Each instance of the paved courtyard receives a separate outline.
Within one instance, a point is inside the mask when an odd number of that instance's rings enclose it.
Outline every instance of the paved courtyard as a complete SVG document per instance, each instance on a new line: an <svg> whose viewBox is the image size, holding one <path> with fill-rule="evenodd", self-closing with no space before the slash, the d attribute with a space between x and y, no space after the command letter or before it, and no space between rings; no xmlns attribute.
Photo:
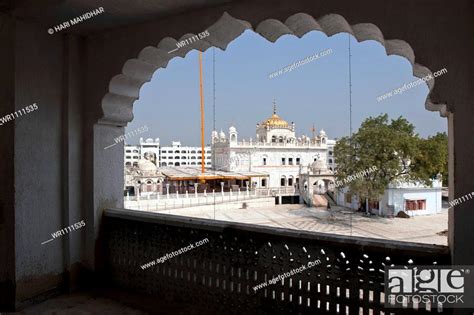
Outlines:
<svg viewBox="0 0 474 315"><path fill-rule="evenodd" d="M276 205L272 207L223 210L199 210L191 208L159 211L165 213L202 218L262 225L343 235L348 235L384 239L431 244L447 245L447 234L442 232L448 229L448 210L444 208L441 214L408 218L384 218L376 216L368 217L359 212L355 212L343 207L333 207L330 212L322 208L309 208L303 205Z"/></svg>

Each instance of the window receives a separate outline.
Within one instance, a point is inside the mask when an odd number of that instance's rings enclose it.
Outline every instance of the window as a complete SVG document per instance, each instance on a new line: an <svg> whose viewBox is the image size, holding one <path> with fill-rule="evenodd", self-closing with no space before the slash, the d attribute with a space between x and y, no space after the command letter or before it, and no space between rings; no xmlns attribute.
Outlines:
<svg viewBox="0 0 474 315"><path fill-rule="evenodd" d="M168 153L173 153L173 151L168 151Z"/></svg>
<svg viewBox="0 0 474 315"><path fill-rule="evenodd" d="M405 210L426 210L426 200L405 200Z"/></svg>
<svg viewBox="0 0 474 315"><path fill-rule="evenodd" d="M125 166L126 165L127 166L131 166L131 162L126 162Z"/></svg>
<svg viewBox="0 0 474 315"><path fill-rule="evenodd" d="M162 156L162 159L167 159L167 157L166 156Z"/></svg>
<svg viewBox="0 0 474 315"><path fill-rule="evenodd" d="M211 162L208 162L205 164L210 165L211 165Z"/></svg>
<svg viewBox="0 0 474 315"><path fill-rule="evenodd" d="M166 162L162 162L161 165L162 166L167 166L167 163Z"/></svg>
<svg viewBox="0 0 474 315"><path fill-rule="evenodd" d="M281 183L279 184L283 187L284 186L286 186L286 180L285 176L282 176L281 179Z"/></svg>
<svg viewBox="0 0 474 315"><path fill-rule="evenodd" d="M333 163L331 158L330 160L329 158L329 163L333 164L331 163Z"/></svg>
<svg viewBox="0 0 474 315"><path fill-rule="evenodd" d="M139 159L139 157L137 156L133 156L134 159Z"/></svg>
<svg viewBox="0 0 474 315"><path fill-rule="evenodd" d="M297 186L298 184L299 186L299 177L296 177L295 181Z"/></svg>
<svg viewBox="0 0 474 315"><path fill-rule="evenodd" d="M180 166L180 163L179 162L175 162L175 166Z"/></svg>
<svg viewBox="0 0 474 315"><path fill-rule="evenodd" d="M195 156L191 156L190 159L196 159L196 157Z"/></svg>
<svg viewBox="0 0 474 315"><path fill-rule="evenodd" d="M298 156L296 159L296 165L300 165L300 159Z"/></svg>
<svg viewBox="0 0 474 315"><path fill-rule="evenodd" d="M286 163L286 159L284 158L280 159L282 160L282 165L285 165Z"/></svg>
<svg viewBox="0 0 474 315"><path fill-rule="evenodd" d="M328 154L332 156L333 152L331 151L327 152L330 153Z"/></svg>
<svg viewBox="0 0 474 315"><path fill-rule="evenodd" d="M175 159L180 159L180 157L179 156L175 156Z"/></svg>
<svg viewBox="0 0 474 315"><path fill-rule="evenodd" d="M345 202L347 203L351 203L352 201L352 195L350 193L346 193L345 196Z"/></svg>
<svg viewBox="0 0 474 315"><path fill-rule="evenodd" d="M275 143L277 142L276 136L272 136L272 141L270 142Z"/></svg>
<svg viewBox="0 0 474 315"><path fill-rule="evenodd" d="M267 159L265 158L263 158L263 165L267 165Z"/></svg>
<svg viewBox="0 0 474 315"><path fill-rule="evenodd" d="M288 186L293 186L293 178L291 175L288 179Z"/></svg>
<svg viewBox="0 0 474 315"><path fill-rule="evenodd" d="M181 153L186 153L186 151L184 150L182 150Z"/></svg>
<svg viewBox="0 0 474 315"><path fill-rule="evenodd" d="M182 156L181 159L186 159L186 156Z"/></svg>
<svg viewBox="0 0 474 315"><path fill-rule="evenodd" d="M126 159L131 159L131 156L126 156Z"/></svg>
<svg viewBox="0 0 474 315"><path fill-rule="evenodd" d="M196 162L191 162L191 165L196 165Z"/></svg>
<svg viewBox="0 0 474 315"><path fill-rule="evenodd" d="M178 150L176 150L175 153L180 153L180 151Z"/></svg>
<svg viewBox="0 0 474 315"><path fill-rule="evenodd" d="M133 153L139 153L138 150L133 150Z"/></svg>
<svg viewBox="0 0 474 315"><path fill-rule="evenodd" d="M262 187L266 187L266 179L262 179L261 181L261 185Z"/></svg>
<svg viewBox="0 0 474 315"><path fill-rule="evenodd" d="M203 152L200 150L199 149L197 153L201 154Z"/></svg>
<svg viewBox="0 0 474 315"><path fill-rule="evenodd" d="M126 150L126 153L131 153L131 150Z"/></svg>
<svg viewBox="0 0 474 315"><path fill-rule="evenodd" d="M194 150L193 150L189 153L194 153L195 155L196 151Z"/></svg>
<svg viewBox="0 0 474 315"><path fill-rule="evenodd" d="M202 163L200 162L197 163L198 165L202 165Z"/></svg>
<svg viewBox="0 0 474 315"><path fill-rule="evenodd" d="M293 158L288 158L288 165L293 165Z"/></svg>

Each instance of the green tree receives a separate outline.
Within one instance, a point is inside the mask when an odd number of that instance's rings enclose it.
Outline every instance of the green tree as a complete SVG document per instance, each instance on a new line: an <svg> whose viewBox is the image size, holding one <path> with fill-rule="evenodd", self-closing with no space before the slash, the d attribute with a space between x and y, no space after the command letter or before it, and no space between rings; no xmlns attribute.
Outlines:
<svg viewBox="0 0 474 315"><path fill-rule="evenodd" d="M335 158L338 164L337 169L336 180L345 183L351 193L356 194L362 199L377 199L385 190L388 184L403 181L420 181L429 185L431 180L439 173L447 172L447 145L444 141L445 134L438 134L427 139L420 138L415 132L414 126L402 117L389 121L388 114L375 117L370 117L365 120L357 132L350 137L344 137L337 141L334 151ZM371 168L377 170L367 172ZM442 168L446 165L446 169Z"/></svg>
<svg viewBox="0 0 474 315"><path fill-rule="evenodd" d="M437 133L436 135L428 137L427 139L420 139L419 148L420 146L420 154L415 158L414 163L413 171L421 177L419 178L434 178L438 174L442 174L443 185L447 187L448 181L448 138L446 133Z"/></svg>

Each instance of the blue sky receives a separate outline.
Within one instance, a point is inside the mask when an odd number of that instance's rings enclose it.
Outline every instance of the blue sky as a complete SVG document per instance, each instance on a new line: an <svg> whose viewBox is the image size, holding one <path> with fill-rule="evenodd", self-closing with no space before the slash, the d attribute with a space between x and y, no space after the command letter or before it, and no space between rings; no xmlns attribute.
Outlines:
<svg viewBox="0 0 474 315"><path fill-rule="evenodd" d="M331 139L349 135L348 34L340 34L329 37L322 33L313 31L300 38L288 35L281 37L276 43L272 43L252 31L247 31L228 45L226 52L215 48L216 66L216 130L227 132L230 125L234 124L239 133L239 139L255 138L255 125L272 115L272 99L276 100L278 114L289 122L295 121L297 135L310 134L313 123L317 130L324 129ZM351 36L352 72L352 105L353 131L357 130L364 118L386 113L392 118L403 116L416 126L416 131L423 137L447 130L447 121L436 112L429 112L423 107L429 89L423 84L381 102L376 102L376 97L417 79L413 77L411 65L403 57L387 56L382 45L373 41L358 42ZM183 145L199 145L200 123L199 68L197 51L191 51L183 58L173 58L166 68L157 70L151 81L142 87L139 98L134 105L134 119L127 127L127 132L147 124L149 131L128 141L129 145L138 143L139 137L160 138L161 145L170 145L172 141L180 140ZM213 79L212 62L213 48L203 53L203 62L206 138L208 144L213 125ZM330 47L333 53L272 79L267 78L269 74Z"/></svg>

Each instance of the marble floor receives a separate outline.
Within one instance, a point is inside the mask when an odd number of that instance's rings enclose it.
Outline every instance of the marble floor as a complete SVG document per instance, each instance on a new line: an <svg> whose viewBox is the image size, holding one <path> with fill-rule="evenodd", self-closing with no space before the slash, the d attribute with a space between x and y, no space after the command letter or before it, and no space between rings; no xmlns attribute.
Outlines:
<svg viewBox="0 0 474 315"><path fill-rule="evenodd" d="M290 205L284 205L262 208L236 209L215 211L211 210L199 210L191 208L158 211L162 213L195 217L262 225L343 235L348 235L404 241L430 244L447 245L447 234L442 232L448 229L448 212L445 208L440 214L407 218L384 218L376 216L366 216L362 213L353 211L342 207L333 207L330 212L322 208L309 208L303 205L296 204Z"/></svg>

